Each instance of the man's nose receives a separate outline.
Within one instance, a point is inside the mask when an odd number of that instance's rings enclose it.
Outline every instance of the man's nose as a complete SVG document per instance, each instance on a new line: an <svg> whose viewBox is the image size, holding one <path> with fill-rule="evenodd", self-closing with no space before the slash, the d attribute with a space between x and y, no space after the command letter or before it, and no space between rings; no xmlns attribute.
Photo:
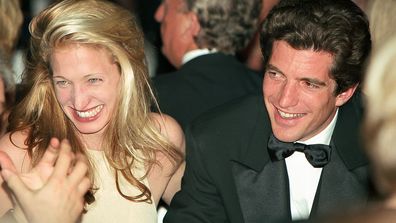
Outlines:
<svg viewBox="0 0 396 223"><path fill-rule="evenodd" d="M279 105L284 108L295 106L298 102L299 92L298 94L298 89L296 85L291 83L285 83L282 87L280 92L279 95Z"/></svg>

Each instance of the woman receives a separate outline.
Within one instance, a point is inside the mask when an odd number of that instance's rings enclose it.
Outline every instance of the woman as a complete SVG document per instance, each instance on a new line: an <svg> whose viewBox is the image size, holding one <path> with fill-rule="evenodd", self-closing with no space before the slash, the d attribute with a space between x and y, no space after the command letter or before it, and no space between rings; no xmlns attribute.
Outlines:
<svg viewBox="0 0 396 223"><path fill-rule="evenodd" d="M95 0L65 0L49 7L34 18L30 25L31 42L27 57L23 80L28 87L28 94L10 115L9 126L11 132L0 139L0 148L10 156L17 169L27 172L38 163L49 145L51 137L68 140L73 151L87 157L90 163L88 172L93 184L92 190L95 201L85 207L87 212L82 215L82 222L125 222L129 221L156 222L156 206L161 198L168 202L179 187L180 174L173 175L181 162L184 148L184 136L178 124L169 116L150 113L150 106L156 103L150 86L144 59L144 48L143 36L131 14L124 9L105 1ZM0 215L12 207L12 203L4 190L0 190Z"/></svg>

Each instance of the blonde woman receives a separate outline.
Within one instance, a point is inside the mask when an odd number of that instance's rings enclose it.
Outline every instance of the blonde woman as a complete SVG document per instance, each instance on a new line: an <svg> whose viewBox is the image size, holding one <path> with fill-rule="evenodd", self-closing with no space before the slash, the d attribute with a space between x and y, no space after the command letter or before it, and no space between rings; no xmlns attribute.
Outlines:
<svg viewBox="0 0 396 223"><path fill-rule="evenodd" d="M183 158L184 146L184 136L178 124L167 115L150 113L150 106L156 103L149 82L144 57L144 48L143 37L133 17L127 10L106 1L96 0L65 0L49 7L33 19L30 25L31 43L27 56L26 68L23 75L23 81L28 87L28 94L10 115L10 126L11 132L0 139L0 148L10 156L17 169L23 172L27 172L38 164L50 142L50 138L68 139L73 151L87 157L90 162L88 173L93 183L92 189L93 199L87 199L86 212L81 218L81 222L156 222L156 206L162 197L168 203L179 188L181 173L174 175ZM1 188L0 193L0 215L13 208L9 193ZM19 212L14 212L18 219Z"/></svg>
<svg viewBox="0 0 396 223"><path fill-rule="evenodd" d="M396 36L394 36L376 52L372 55L366 76L364 88L367 98L367 109L364 126L365 132L366 147L373 164L377 179L377 184L378 188L386 197L386 206L396 210L396 151L395 147L396 143L396 90L395 86L396 82L396 70L394 66L396 59Z"/></svg>
<svg viewBox="0 0 396 223"><path fill-rule="evenodd" d="M367 9L366 9L370 22L370 28L372 40L373 47L373 51L377 50L389 37L396 34L396 30L393 25L396 23L396 0L384 0L380 1L376 0L367 0Z"/></svg>
<svg viewBox="0 0 396 223"><path fill-rule="evenodd" d="M13 51L18 39L21 26L23 22L23 15L22 11L20 7L20 0L0 0L0 50L8 57L12 56Z"/></svg>

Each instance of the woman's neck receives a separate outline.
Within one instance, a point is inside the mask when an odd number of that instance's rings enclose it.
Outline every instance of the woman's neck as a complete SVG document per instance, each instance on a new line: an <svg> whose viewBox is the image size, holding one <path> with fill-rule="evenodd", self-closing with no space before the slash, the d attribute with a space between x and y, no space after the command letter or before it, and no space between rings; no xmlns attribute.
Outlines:
<svg viewBox="0 0 396 223"><path fill-rule="evenodd" d="M101 134L82 134L81 136L81 140L85 147L86 148L92 150L103 150L102 143L103 139L103 135Z"/></svg>

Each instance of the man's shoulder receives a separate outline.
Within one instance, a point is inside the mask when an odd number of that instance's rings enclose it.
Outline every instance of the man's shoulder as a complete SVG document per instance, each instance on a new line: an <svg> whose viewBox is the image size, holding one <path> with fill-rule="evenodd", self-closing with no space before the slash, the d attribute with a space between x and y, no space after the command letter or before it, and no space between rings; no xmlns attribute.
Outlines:
<svg viewBox="0 0 396 223"><path fill-rule="evenodd" d="M169 82L170 83L175 79L177 79L179 75L177 74L180 74L180 70L175 70L170 72L158 74L154 77L152 77L152 81L154 85L156 85Z"/></svg>
<svg viewBox="0 0 396 223"><path fill-rule="evenodd" d="M249 88L260 89L262 84L262 75L250 69L245 65L239 61L234 56L221 53L212 53L214 54L203 55L193 59L180 67L178 70L172 72L160 74L152 79L155 87L159 89L172 87L173 88L185 88L182 86L194 86L199 88L201 86L211 86L215 83L226 86L236 82L241 82L240 85L232 85L238 89L245 88L247 84Z"/></svg>
<svg viewBox="0 0 396 223"><path fill-rule="evenodd" d="M259 119L266 118L266 114L262 95L258 94L251 94L233 100L215 108L207 111L199 116L190 123L189 127L190 131L197 135L204 134L204 135L217 137L219 132L223 133L220 135L235 134L239 134L254 124Z"/></svg>
<svg viewBox="0 0 396 223"><path fill-rule="evenodd" d="M267 115L264 108L264 103L261 96L255 95L250 95L235 100L215 108L204 113L190 123L186 129L186 134L187 150L201 151L199 153L204 156L208 163L213 163L220 162L239 155L249 144L252 140L252 136L258 132L262 132L261 129L268 129L270 126ZM218 154L215 156L211 155Z"/></svg>

